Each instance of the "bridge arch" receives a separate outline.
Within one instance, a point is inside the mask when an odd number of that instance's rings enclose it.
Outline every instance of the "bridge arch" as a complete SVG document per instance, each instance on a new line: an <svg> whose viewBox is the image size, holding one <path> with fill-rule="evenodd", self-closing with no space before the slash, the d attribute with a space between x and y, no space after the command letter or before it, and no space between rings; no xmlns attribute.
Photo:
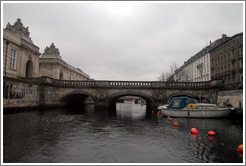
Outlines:
<svg viewBox="0 0 246 166"><path fill-rule="evenodd" d="M61 97L60 102L67 106L74 107L81 107L85 105L85 102L89 97L90 99L94 104L95 100L95 97L89 93L81 91L73 91L68 93L67 93Z"/></svg>
<svg viewBox="0 0 246 166"><path fill-rule="evenodd" d="M151 110L156 103L155 102L151 96L149 96L139 93L128 92L124 93L120 93L112 95L109 99L109 101L108 99L110 109L111 109L115 110L116 108L116 101L120 98L126 96L134 96L139 97L145 100L146 104L146 109L147 113L151 113Z"/></svg>

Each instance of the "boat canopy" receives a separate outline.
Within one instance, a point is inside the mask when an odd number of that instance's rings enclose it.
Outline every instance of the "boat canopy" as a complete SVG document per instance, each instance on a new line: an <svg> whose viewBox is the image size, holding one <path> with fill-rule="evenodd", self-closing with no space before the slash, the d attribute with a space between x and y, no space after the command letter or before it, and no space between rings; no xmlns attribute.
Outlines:
<svg viewBox="0 0 246 166"><path fill-rule="evenodd" d="M188 105L189 104L193 103L197 103L198 102L194 99L189 97L176 97L172 98L172 99L167 109L182 109Z"/></svg>

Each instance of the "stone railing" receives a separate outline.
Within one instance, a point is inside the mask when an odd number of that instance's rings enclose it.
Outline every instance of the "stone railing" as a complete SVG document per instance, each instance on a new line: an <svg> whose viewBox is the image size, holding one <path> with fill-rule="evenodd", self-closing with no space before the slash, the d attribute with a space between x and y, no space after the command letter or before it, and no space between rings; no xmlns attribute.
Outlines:
<svg viewBox="0 0 246 166"><path fill-rule="evenodd" d="M198 89L200 88L204 89L212 87L221 86L222 86L222 81L220 80L215 80L204 82L168 82L148 81L100 81L92 80L88 81L68 80L61 80L55 79L48 77L43 77L39 78L19 78L15 80L20 81L27 82L31 83L32 82L36 84L44 84L52 86L71 88L89 87L92 88L159 88L180 89L182 88L187 89ZM7 79L14 80L16 79L5 77L3 78L7 80L9 80Z"/></svg>
<svg viewBox="0 0 246 166"><path fill-rule="evenodd" d="M83 87L87 87L116 88L173 88L171 89L179 88L177 89L184 88L188 89L209 88L215 86L220 86L222 85L220 80L215 80L204 82L168 82L148 81L99 81L93 80L87 81L83 81L63 80L59 80L46 77L43 77L44 80L45 78L45 82L54 85L52 86L73 87L78 87L76 88Z"/></svg>

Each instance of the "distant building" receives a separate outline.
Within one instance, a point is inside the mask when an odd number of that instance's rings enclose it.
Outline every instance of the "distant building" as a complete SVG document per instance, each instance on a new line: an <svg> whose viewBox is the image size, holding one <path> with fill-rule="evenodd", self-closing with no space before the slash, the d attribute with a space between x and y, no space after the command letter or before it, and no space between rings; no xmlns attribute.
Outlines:
<svg viewBox="0 0 246 166"><path fill-rule="evenodd" d="M211 59L211 78L214 79L220 79L224 80L225 85L232 86L232 87L236 85L237 87L238 83L244 82L243 81L243 33L239 33L225 40L219 45L215 47L210 51Z"/></svg>
<svg viewBox="0 0 246 166"><path fill-rule="evenodd" d="M212 79L221 79L227 87L238 88L239 83L243 83L243 33L238 33L231 37L227 37L224 33L220 39L218 39L206 47L186 61L180 68L176 70L172 77L174 81L181 82L191 82L208 81Z"/></svg>
<svg viewBox="0 0 246 166"><path fill-rule="evenodd" d="M55 79L72 80L89 80L90 76L86 74L81 70L70 65L63 61L57 48L55 48L53 42L50 47L46 47L42 56L40 57L41 53L39 52L39 48L33 43L30 37L30 33L28 27L24 27L19 17L16 22L12 26L9 22L3 30L3 76L16 78L19 77L35 77L46 76L51 77Z"/></svg>
<svg viewBox="0 0 246 166"><path fill-rule="evenodd" d="M39 54L40 56L39 48L32 41L30 37L30 33L28 29L28 27L24 27L22 21L21 23L21 19L18 18L16 22L12 26L9 22L3 30L3 76L12 77L16 78L19 77L36 77L40 74L38 74L39 70Z"/></svg>
<svg viewBox="0 0 246 166"><path fill-rule="evenodd" d="M204 48L196 54L187 60L180 68L176 70L173 76L173 80L177 82L196 82L209 81L211 77L210 70L210 55L209 51L213 48L223 42L219 39L214 42L212 44L210 40L210 44Z"/></svg>
<svg viewBox="0 0 246 166"><path fill-rule="evenodd" d="M84 73L84 72L77 68L75 68L72 66L63 61L60 55L59 49L55 47L54 43L52 43L50 47L46 47L43 54L42 55L39 60L39 68L40 76L47 76L55 79L70 80L90 80L90 76Z"/></svg>

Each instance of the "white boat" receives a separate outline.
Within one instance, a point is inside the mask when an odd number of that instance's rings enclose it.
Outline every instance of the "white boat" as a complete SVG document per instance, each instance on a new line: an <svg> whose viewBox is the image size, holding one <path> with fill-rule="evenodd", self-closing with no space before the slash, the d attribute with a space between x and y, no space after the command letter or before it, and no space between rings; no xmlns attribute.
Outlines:
<svg viewBox="0 0 246 166"><path fill-rule="evenodd" d="M227 117L233 108L228 107L226 108L218 108L215 104L199 103L194 99L187 97L177 97L173 98L167 108L162 108L161 111L162 116L179 117L201 118L223 118Z"/></svg>
<svg viewBox="0 0 246 166"><path fill-rule="evenodd" d="M167 104L165 105L161 105L157 107L157 110L165 109L169 106Z"/></svg>

